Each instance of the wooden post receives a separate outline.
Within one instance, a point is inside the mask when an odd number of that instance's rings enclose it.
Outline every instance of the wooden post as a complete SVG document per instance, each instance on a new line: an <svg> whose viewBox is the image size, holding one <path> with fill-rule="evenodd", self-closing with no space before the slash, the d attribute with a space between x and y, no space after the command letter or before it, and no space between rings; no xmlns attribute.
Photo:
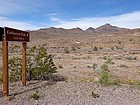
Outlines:
<svg viewBox="0 0 140 105"><path fill-rule="evenodd" d="M22 43L22 86L26 86L26 43Z"/></svg>
<svg viewBox="0 0 140 105"><path fill-rule="evenodd" d="M9 85L8 76L9 78L8 71L8 42L5 41L7 40L3 37L2 45L3 49L3 94L4 96L8 96L9 94Z"/></svg>

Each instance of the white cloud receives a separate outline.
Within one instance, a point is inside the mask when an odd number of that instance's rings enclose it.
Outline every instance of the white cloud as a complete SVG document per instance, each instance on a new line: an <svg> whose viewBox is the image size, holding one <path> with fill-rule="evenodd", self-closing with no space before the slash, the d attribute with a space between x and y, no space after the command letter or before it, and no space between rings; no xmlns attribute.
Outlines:
<svg viewBox="0 0 140 105"><path fill-rule="evenodd" d="M67 29L72 28L79 27L83 29L87 29L89 27L93 27L95 28L100 26L106 23L111 23L109 24L115 25L120 27L131 28L140 28L140 11L135 12L126 14L124 14L116 16L102 17L86 18L72 19L71 21L67 21L61 20L62 19L57 20L57 24L54 26L56 27L69 28Z"/></svg>
<svg viewBox="0 0 140 105"><path fill-rule="evenodd" d="M32 30L40 28L29 23L24 22L14 21L4 17L0 17L0 27L4 27L5 26L14 28L24 30Z"/></svg>
<svg viewBox="0 0 140 105"><path fill-rule="evenodd" d="M50 16L55 16L57 14L55 13L51 13L46 15Z"/></svg>
<svg viewBox="0 0 140 105"><path fill-rule="evenodd" d="M57 22L62 20L61 19L56 17L51 17L53 16L50 17L51 21Z"/></svg>

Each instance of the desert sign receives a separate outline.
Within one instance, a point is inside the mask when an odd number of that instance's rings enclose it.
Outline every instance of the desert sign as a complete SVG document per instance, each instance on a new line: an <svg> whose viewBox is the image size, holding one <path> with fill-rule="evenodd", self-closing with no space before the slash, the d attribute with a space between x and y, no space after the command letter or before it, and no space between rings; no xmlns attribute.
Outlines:
<svg viewBox="0 0 140 105"><path fill-rule="evenodd" d="M24 31L11 28L6 27L2 28L0 26L0 41L2 41L3 61L3 94L4 96L8 96L9 94L9 79L7 78L9 78L8 74L9 76L8 69L8 42L11 41L16 42L14 41L18 42L22 42L22 85L25 86L26 86L26 44L28 43L25 43L31 41L29 40L30 38L29 32Z"/></svg>
<svg viewBox="0 0 140 105"><path fill-rule="evenodd" d="M4 28L4 32L6 39L6 41L14 41L25 42L29 42L30 37L29 36L29 32L19 30L6 27Z"/></svg>

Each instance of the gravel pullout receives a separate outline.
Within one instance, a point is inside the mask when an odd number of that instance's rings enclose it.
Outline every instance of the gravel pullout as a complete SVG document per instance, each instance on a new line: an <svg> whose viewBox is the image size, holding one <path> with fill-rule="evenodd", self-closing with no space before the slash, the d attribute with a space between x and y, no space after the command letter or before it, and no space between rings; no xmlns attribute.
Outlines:
<svg viewBox="0 0 140 105"><path fill-rule="evenodd" d="M71 81L65 82L58 82L38 81L31 81L33 82L28 82L28 84L26 87L22 87L20 83L19 82L10 84L10 96L6 98L2 97L2 95L1 95L0 99L0 105L140 105L140 89L130 87L129 85L115 86L104 87L98 84L90 82L79 82L81 83L75 82L69 82ZM39 100L37 100L31 99L31 95L36 92L40 96ZM100 96L98 98L94 98L92 92ZM0 95L1 93L2 94L2 84L0 87Z"/></svg>

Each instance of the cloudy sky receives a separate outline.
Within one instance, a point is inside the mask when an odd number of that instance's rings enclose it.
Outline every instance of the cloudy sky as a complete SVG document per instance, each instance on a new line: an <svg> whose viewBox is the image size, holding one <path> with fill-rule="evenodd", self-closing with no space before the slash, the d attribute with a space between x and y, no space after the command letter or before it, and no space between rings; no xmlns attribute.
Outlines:
<svg viewBox="0 0 140 105"><path fill-rule="evenodd" d="M1 27L5 26L26 30L34 30L42 28L55 27L60 27L68 29L71 28L79 27L83 29L87 29L89 27L93 27L95 28L101 25L108 23L121 27L130 28L140 28L140 0L0 0L0 25Z"/></svg>

